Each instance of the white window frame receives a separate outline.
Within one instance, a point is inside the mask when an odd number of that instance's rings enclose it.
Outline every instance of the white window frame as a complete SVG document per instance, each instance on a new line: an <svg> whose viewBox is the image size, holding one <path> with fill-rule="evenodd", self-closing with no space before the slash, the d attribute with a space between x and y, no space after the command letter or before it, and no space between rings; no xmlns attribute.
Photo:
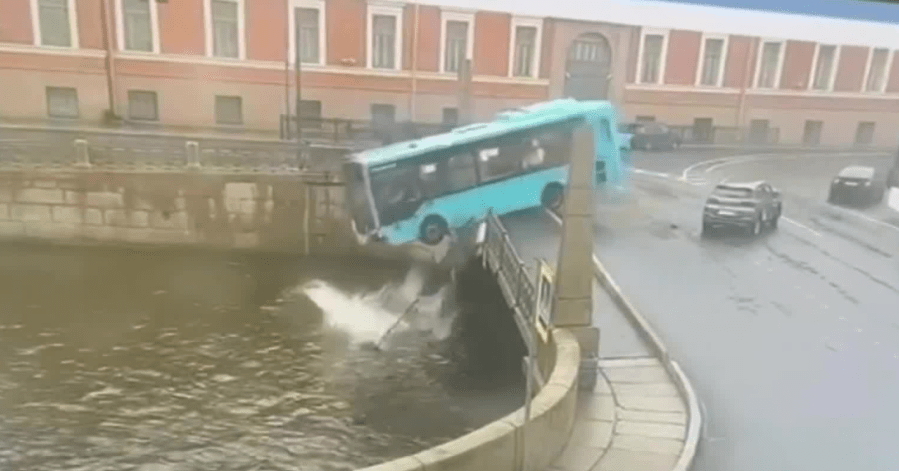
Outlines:
<svg viewBox="0 0 899 471"><path fill-rule="evenodd" d="M122 52L144 54L160 54L160 38L158 16L158 5L156 0L147 0L150 16L150 22L152 51L138 51L126 49L124 21L124 0L115 0L116 4L115 12L116 18L116 30L118 50Z"/></svg>
<svg viewBox="0 0 899 471"><path fill-rule="evenodd" d="M325 65L327 52L326 33L326 16L325 0L289 0L287 14L289 32L288 63L293 65L296 61L296 24L295 9L300 8L317 9L319 22L318 29L319 40L318 63L312 63L302 62L306 65Z"/></svg>
<svg viewBox="0 0 899 471"><path fill-rule="evenodd" d="M76 3L76 0L67 0L68 15L70 34L70 46L55 46L42 44L40 21L40 9L38 0L30 0L31 17L33 36L33 44L36 46L63 49L79 49L79 38Z"/></svg>
<svg viewBox="0 0 899 471"><path fill-rule="evenodd" d="M717 34L703 33L701 39L697 69L696 75L695 86L706 88L722 88L724 81L723 81L729 54L729 34ZM704 69L704 56L706 48L706 41L710 39L715 40L722 40L722 55L718 70L716 83L713 85L706 85L702 83L702 76Z"/></svg>
<svg viewBox="0 0 899 471"><path fill-rule="evenodd" d="M382 16L394 16L395 18L394 68L377 68L377 70L401 70L403 65L403 44L404 40L403 35L404 27L403 23L404 11L403 7L396 4L381 2L371 2L367 4L366 43L366 67L373 70L373 53L374 41L373 20L375 15Z"/></svg>
<svg viewBox="0 0 899 471"><path fill-rule="evenodd" d="M236 58L217 56L214 55L214 28L211 7L212 0L203 0L205 23L205 53L207 57L213 57L217 59L230 60L246 60L246 45L245 4L245 0L218 0L221 1L229 1L236 4L237 9L238 43L238 57Z"/></svg>
<svg viewBox="0 0 899 471"><path fill-rule="evenodd" d="M807 89L811 91L822 92L822 91L833 92L836 80L836 75L839 69L839 65L841 53L841 46L838 44L827 44L817 43L816 46L811 68ZM829 81L825 90L820 90L815 88L814 85L821 46L830 46L834 47L834 57L830 72Z"/></svg>
<svg viewBox="0 0 899 471"><path fill-rule="evenodd" d="M786 54L786 47L787 41L783 39L767 38L761 38L758 43L759 46L756 52L756 61L752 88L766 90L776 90L780 89L784 62ZM764 47L768 43L776 43L780 45L778 61L776 66L773 86L771 88L765 87L760 87L759 83Z"/></svg>
<svg viewBox="0 0 899 471"><path fill-rule="evenodd" d="M466 45L466 59L473 60L474 31L475 27L475 12L447 10L443 9L441 13L440 50L440 63L439 67L440 73L456 73L454 72L447 72L445 68L447 23L450 21L468 22Z"/></svg>
<svg viewBox="0 0 899 471"><path fill-rule="evenodd" d="M637 62L637 73L635 79L635 83L640 84L651 84L660 85L664 83L666 72L669 37L670 30L666 29L648 28L641 28ZM645 38L650 35L658 35L662 36L662 47L660 55L659 73L656 82L643 82L642 79Z"/></svg>
<svg viewBox="0 0 899 471"><path fill-rule="evenodd" d="M542 34L543 18L535 17L513 16L511 23L509 51L509 59L508 76L512 78L539 78L542 50ZM531 67L531 75L527 76L515 76L515 60L517 36L517 27L536 27L536 32L534 50Z"/></svg>
<svg viewBox="0 0 899 471"><path fill-rule="evenodd" d="M895 55L895 51L889 48L879 47L870 47L867 59L863 79L860 91L863 93L872 94L884 94L888 88L893 59ZM887 57L885 62L885 66L882 79L882 85L881 90L873 91L867 91L867 85L871 69L874 53L876 49L887 49Z"/></svg>

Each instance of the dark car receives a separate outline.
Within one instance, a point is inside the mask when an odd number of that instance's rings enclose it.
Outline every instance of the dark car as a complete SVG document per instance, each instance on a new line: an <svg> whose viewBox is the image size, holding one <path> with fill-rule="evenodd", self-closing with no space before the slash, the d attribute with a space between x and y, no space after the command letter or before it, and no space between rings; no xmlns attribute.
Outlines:
<svg viewBox="0 0 899 471"><path fill-rule="evenodd" d="M704 208L702 228L704 234L708 235L718 228L727 227L737 227L753 235L759 235L764 227L776 228L782 212L782 200L780 192L764 181L744 183L723 183L716 186L707 200Z"/></svg>
<svg viewBox="0 0 899 471"><path fill-rule="evenodd" d="M654 150L660 149L669 150L679 147L682 142L680 136L664 124L656 123L629 123L621 126L620 131L632 135L631 140L631 149Z"/></svg>
<svg viewBox="0 0 899 471"><path fill-rule="evenodd" d="M877 180L875 168L860 166L849 166L841 170L831 183L827 202L834 204L865 205L876 204L882 200L885 190L882 184Z"/></svg>

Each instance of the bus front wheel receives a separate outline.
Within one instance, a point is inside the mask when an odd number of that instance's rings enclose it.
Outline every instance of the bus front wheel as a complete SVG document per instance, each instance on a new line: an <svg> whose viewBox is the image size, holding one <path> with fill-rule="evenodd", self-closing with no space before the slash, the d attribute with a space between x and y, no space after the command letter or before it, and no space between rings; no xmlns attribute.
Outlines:
<svg viewBox="0 0 899 471"><path fill-rule="evenodd" d="M551 210L558 210L562 205L564 195L564 191L561 185L555 183L546 186L541 197L541 202L544 207Z"/></svg>
<svg viewBox="0 0 899 471"><path fill-rule="evenodd" d="M420 235L422 242L428 245L436 245L441 242L448 229L446 221L438 216L428 216L423 222L421 226L421 233Z"/></svg>

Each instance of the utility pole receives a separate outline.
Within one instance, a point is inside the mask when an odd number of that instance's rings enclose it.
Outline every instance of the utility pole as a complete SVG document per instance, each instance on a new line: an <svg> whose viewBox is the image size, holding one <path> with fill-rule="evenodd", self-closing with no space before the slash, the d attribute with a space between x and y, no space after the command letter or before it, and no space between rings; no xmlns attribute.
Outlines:
<svg viewBox="0 0 899 471"><path fill-rule="evenodd" d="M102 29L102 38L104 46L106 50L105 66L106 70L109 114L108 118L115 118L117 114L116 110L114 56L115 53L110 32L110 18L109 14L110 10L107 4L108 0L101 0L100 6L100 10Z"/></svg>
<svg viewBox="0 0 899 471"><path fill-rule="evenodd" d="M301 93L302 53L302 47L301 36L299 33L300 27L299 23L300 19L294 10L295 20L296 50L295 65L295 80L296 96L295 111L297 122L296 136L297 148L297 166L303 168L305 164L303 157L303 136L301 118L301 103L302 97Z"/></svg>
<svg viewBox="0 0 899 471"><path fill-rule="evenodd" d="M460 124L464 125L472 123L471 106L471 86L472 80L471 59L465 59L460 61L458 73L459 87L458 111Z"/></svg>

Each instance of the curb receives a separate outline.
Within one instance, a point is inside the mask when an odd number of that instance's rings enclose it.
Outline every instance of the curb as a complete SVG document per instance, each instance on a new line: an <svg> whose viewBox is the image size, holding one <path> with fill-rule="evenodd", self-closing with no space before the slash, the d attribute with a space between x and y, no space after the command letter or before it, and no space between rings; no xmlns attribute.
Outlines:
<svg viewBox="0 0 899 471"><path fill-rule="evenodd" d="M667 371L677 386L682 396L686 400L689 414L687 429L683 447L679 458L672 470L677 471L688 471L692 466L695 457L700 436L702 419L698 399L690 381L678 363L670 359L667 348L648 322L630 302L624 295L621 290L595 254L593 254L594 275L599 283L606 289L614 301L637 329L646 342L654 349Z"/></svg>

